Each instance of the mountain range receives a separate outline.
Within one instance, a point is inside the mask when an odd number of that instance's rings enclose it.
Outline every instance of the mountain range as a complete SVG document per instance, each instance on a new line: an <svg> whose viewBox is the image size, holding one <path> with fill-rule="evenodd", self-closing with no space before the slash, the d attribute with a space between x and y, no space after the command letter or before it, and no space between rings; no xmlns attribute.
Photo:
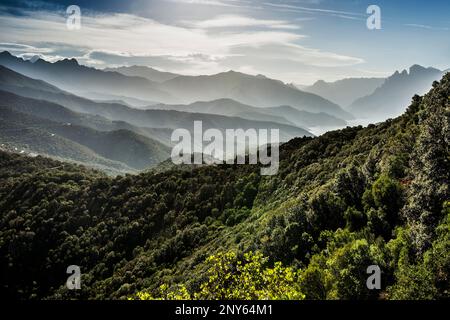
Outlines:
<svg viewBox="0 0 450 320"><path fill-rule="evenodd" d="M316 113L323 112L336 117L344 119L353 119L352 115L337 105L325 99L314 94L304 92L287 85L280 81L267 78L263 76L254 76L232 71L212 75L196 76L180 76L162 83L164 90L174 96L181 97L188 103L199 101L207 101L225 98L229 98L248 105L262 107L272 107L282 105L288 105L299 110Z"/></svg>
<svg viewBox="0 0 450 320"><path fill-rule="evenodd" d="M52 63L39 59L33 62L13 56L5 51L0 54L0 64L17 72L32 78L40 79L57 86L64 90L83 95L84 93L130 97L142 100L173 104L187 104L199 101L207 101L228 98L249 105L261 107L270 107L282 105L289 105L299 110L317 113L324 112L343 119L351 119L353 116L337 105L319 96L296 89L277 80L270 79L263 76L254 76L232 71L209 76L180 76L161 82L152 81L146 78L138 76L128 76L114 71L105 71L80 65L75 59L65 59ZM122 67L121 72L125 72Z"/></svg>
<svg viewBox="0 0 450 320"><path fill-rule="evenodd" d="M305 91L313 93L323 97L345 108L350 105L359 98L372 94L375 90L377 88L382 85L386 78L348 78L332 82L328 82L320 80L310 86L306 86L302 88Z"/></svg>
<svg viewBox="0 0 450 320"><path fill-rule="evenodd" d="M156 69L144 66L139 66L136 65L132 66L125 66L113 68L106 68L102 70L106 71L117 72L123 74L127 76L133 76L145 78L151 81L157 82L161 83L179 76L179 74L169 72L165 72L157 70Z"/></svg>
<svg viewBox="0 0 450 320"><path fill-rule="evenodd" d="M262 108L255 107L243 104L233 100L225 98L211 101L199 101L186 105L176 105L158 104L147 106L147 109L176 110L180 111L223 115L261 121L272 121L283 124L292 125L307 129L315 126L332 127L330 126L342 127L346 125L346 121L330 115L326 113L315 113L299 110L289 106L285 106Z"/></svg>
<svg viewBox="0 0 450 320"><path fill-rule="evenodd" d="M72 92L88 92L109 93L119 95L129 96L153 101L170 100L171 98L167 93L158 89L156 83L144 78L138 77L129 77L117 72L107 72L84 66L79 64L76 59L66 59L51 63L39 58L33 62L16 57L5 51L0 54L0 64L6 67L29 77L42 80L59 87L64 90Z"/></svg>
<svg viewBox="0 0 450 320"><path fill-rule="evenodd" d="M6 108L3 114L3 121L12 120L8 130L19 135L24 124L19 121L21 115L26 113L29 126L39 129L39 134L35 134L35 139L40 141L39 148L35 148L31 138L27 138L27 143L16 137L5 135L4 143L16 143L15 148L19 147L30 152L43 154L83 163L89 165L89 159L95 159L94 155L90 157L78 155L67 158L77 152L63 150L66 143L59 143L57 151L49 139L39 139L43 135L52 137L56 135L65 141L70 140L72 149L82 150L78 145L90 149L95 156L123 163L125 173L131 170L143 170L168 158L170 154L169 147L173 144L170 139L173 129L185 128L192 132L194 121L202 121L203 129L215 128L223 132L227 129L280 129L280 141L287 141L298 136L312 136L309 132L292 124L285 124L271 121L269 116L263 119L257 120L215 114L184 112L172 110L148 110L136 109L117 103L100 103L71 94L41 80L32 79L0 65L0 96L2 100L1 106ZM117 164L113 164L109 171L117 171ZM95 160L91 162L97 167L99 161ZM16 124L17 129L11 128L12 123ZM85 149L78 153L88 153ZM73 143L77 143L77 148L73 147ZM48 147L43 147L44 141ZM39 126L39 118L42 122Z"/></svg>
<svg viewBox="0 0 450 320"><path fill-rule="evenodd" d="M28 153L33 153L56 157L63 160L74 161L105 170L112 173L127 172L135 172L155 165L168 158L170 154L169 146L141 134L134 127L120 128L125 126L111 122L106 119L85 114L76 113L54 103L22 97L8 92L0 91L1 101L0 106L1 110L0 117L2 124L0 128L2 143L11 145Z"/></svg>
<svg viewBox="0 0 450 320"><path fill-rule="evenodd" d="M412 95L425 92L444 73L440 70L413 65L408 71L397 72L387 79L371 78L353 78L330 83L320 81L305 89L318 93L343 104L354 101L345 111L337 105L313 93L307 93L277 80L270 79L262 75L254 76L232 71L206 76L187 76L163 72L151 68L135 66L100 70L80 65L75 59L67 59L52 63L39 59L23 60L3 51L0 55L0 91L3 122L11 120L2 142L15 149L22 149L28 152L42 154L103 168L114 174L144 170L167 159L172 142L171 134L175 128L187 128L192 134L194 121L202 121L203 129L215 128L224 133L226 129L280 129L280 142L285 142L296 137L311 136L313 132L320 134L328 130L345 127L354 114L358 117L378 121L403 113ZM33 132L25 138L13 137L14 133L25 129L24 124L19 121L21 115L26 116ZM147 100L155 97L157 91L161 100L173 101L173 97L190 103L164 103ZM51 144L49 137L58 137L57 150ZM33 148L32 135L41 142ZM91 100L85 96L103 98L98 101ZM85 92L83 96L73 94L72 90L79 93ZM131 100L138 106L125 102ZM71 151L65 150L65 146L69 146ZM130 92L128 86L134 87Z"/></svg>
<svg viewBox="0 0 450 320"><path fill-rule="evenodd" d="M413 65L407 70L397 71L383 82L374 92L356 100L347 108L348 111L360 118L367 118L376 121L381 121L390 117L395 117L403 113L407 106L411 102L411 98L416 94L421 95L427 92L432 86L433 82L441 79L445 72L431 67L427 68L417 65Z"/></svg>

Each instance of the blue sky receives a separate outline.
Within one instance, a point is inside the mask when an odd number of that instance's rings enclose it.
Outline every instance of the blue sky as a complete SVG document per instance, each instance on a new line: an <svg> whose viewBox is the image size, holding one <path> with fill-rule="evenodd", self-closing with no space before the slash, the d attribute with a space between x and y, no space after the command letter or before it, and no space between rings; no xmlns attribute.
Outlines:
<svg viewBox="0 0 450 320"><path fill-rule="evenodd" d="M0 1L0 50L6 50L26 58L37 55L52 61L68 57L75 57L82 63L100 68L119 65L147 65L163 70L187 74L211 74L231 69L252 74L261 74L287 82L309 84L319 79L331 81L347 77L368 77L385 76L415 64L446 69L450 67L450 1L386 0L258 0L201 0L57 1L17 1ZM82 9L81 30L68 30L65 23L66 19L65 8L74 3ZM367 14L365 9L372 4L378 5L381 10L381 30L369 30L366 25Z"/></svg>

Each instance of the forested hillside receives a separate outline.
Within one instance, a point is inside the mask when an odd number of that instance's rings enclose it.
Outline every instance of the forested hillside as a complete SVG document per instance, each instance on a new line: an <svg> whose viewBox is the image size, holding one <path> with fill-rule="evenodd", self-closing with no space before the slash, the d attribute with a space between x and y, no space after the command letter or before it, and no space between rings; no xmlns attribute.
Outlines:
<svg viewBox="0 0 450 320"><path fill-rule="evenodd" d="M280 171L274 176L260 176L257 165L223 165L198 167L191 170L173 169L112 178L98 172L40 157L32 158L0 151L0 241L1 295L19 298L78 298L87 299L139 297L186 298L403 299L450 298L450 149L450 73L439 83L435 82L431 91L423 97L415 96L406 113L398 118L365 128L357 127L330 132L316 138L307 137L294 139L280 147ZM75 292L65 288L67 265L80 265L82 274L82 289ZM382 269L382 290L368 290L366 268L374 263Z"/></svg>

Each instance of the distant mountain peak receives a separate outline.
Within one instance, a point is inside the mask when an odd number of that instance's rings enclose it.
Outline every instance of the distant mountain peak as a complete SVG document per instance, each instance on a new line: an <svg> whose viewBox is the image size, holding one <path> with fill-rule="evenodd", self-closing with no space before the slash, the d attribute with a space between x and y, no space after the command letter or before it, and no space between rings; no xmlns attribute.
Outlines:
<svg viewBox="0 0 450 320"><path fill-rule="evenodd" d="M431 67L425 67L418 64L415 64L408 68L409 69L405 69L402 71L396 71L387 79L395 79L399 77L418 76L430 73L442 73L442 71L438 69Z"/></svg>
<svg viewBox="0 0 450 320"><path fill-rule="evenodd" d="M217 74L221 75L219 74L228 75L232 75L234 76L239 75L243 75L243 73L233 70L228 70L228 71L220 73Z"/></svg>
<svg viewBox="0 0 450 320"><path fill-rule="evenodd" d="M357 78L351 77L349 78L345 78L335 81L317 80L313 85L300 87L301 90L319 95L341 106L348 106L361 97L372 94L385 80L385 78ZM398 71L396 75L400 75Z"/></svg>
<svg viewBox="0 0 450 320"><path fill-rule="evenodd" d="M401 71L397 70L389 77L388 77L386 81L396 81L397 79L401 79L408 76L408 70L405 69Z"/></svg>
<svg viewBox="0 0 450 320"><path fill-rule="evenodd" d="M410 67L409 72L411 74L415 74L427 72L442 72L441 70L431 67L429 67L427 68L417 64L414 64L414 65Z"/></svg>
<svg viewBox="0 0 450 320"><path fill-rule="evenodd" d="M209 76L213 77L220 76L218 77L222 76L235 77L244 76L249 77L250 75L240 72L233 70L229 70L227 71L222 72L215 74L209 75Z"/></svg>
<svg viewBox="0 0 450 320"><path fill-rule="evenodd" d="M127 69L127 68L131 70L136 70L145 69L153 71L163 72L163 71L156 69L150 66L138 65L132 65L130 66L124 66L116 68L118 69Z"/></svg>
<svg viewBox="0 0 450 320"><path fill-rule="evenodd" d="M79 65L78 61L74 58L69 59L67 58L56 62L57 64L66 65L70 65L77 66Z"/></svg>
<svg viewBox="0 0 450 320"><path fill-rule="evenodd" d="M228 103L240 103L230 98L218 98L220 99L216 99L208 102L213 102Z"/></svg>
<svg viewBox="0 0 450 320"><path fill-rule="evenodd" d="M432 67L424 67L415 63L408 69L394 72L386 81L371 94L355 101L349 106L348 110L358 116L378 120L383 120L389 117L396 117L403 113L410 102L412 97L417 94L422 95L429 91L433 82L439 80L442 76L444 72Z"/></svg>
<svg viewBox="0 0 450 320"><path fill-rule="evenodd" d="M427 69L426 68L420 65L416 64L412 65L409 69L409 71L410 73L422 71Z"/></svg>
<svg viewBox="0 0 450 320"><path fill-rule="evenodd" d="M2 51L0 54L0 56L9 57L13 56L12 55L10 52L5 50L6 51Z"/></svg>

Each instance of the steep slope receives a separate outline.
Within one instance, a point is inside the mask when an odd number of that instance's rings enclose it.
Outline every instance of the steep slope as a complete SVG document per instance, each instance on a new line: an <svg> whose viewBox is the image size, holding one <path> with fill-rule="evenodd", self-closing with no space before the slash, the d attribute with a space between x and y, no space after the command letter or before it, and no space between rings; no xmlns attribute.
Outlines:
<svg viewBox="0 0 450 320"><path fill-rule="evenodd" d="M61 143L57 141L62 139L72 141L72 145L78 144L85 147L82 153L90 153L92 158L97 155L109 160L123 163L127 167L139 170L147 168L164 160L169 157L169 148L157 142L127 130L121 130L105 132L98 131L67 122L61 123L17 112L5 107L0 107L0 118L2 122L2 142L14 145L21 141L22 146L25 140L25 131L30 133L27 137L27 150L31 152L56 156L75 161L80 161L88 165L90 164L89 158L78 154L74 151L68 152L60 151L64 148L59 148L57 152L51 151ZM32 137L35 131L40 133ZM84 150L88 148L90 152Z"/></svg>
<svg viewBox="0 0 450 320"><path fill-rule="evenodd" d="M371 94L380 86L382 85L386 78L348 78L332 82L326 82L322 80L317 81L313 85L304 87L302 90L308 92L316 94L329 100L345 108L358 99Z"/></svg>
<svg viewBox="0 0 450 320"><path fill-rule="evenodd" d="M182 98L184 103L191 103L197 101L209 101L224 98L232 99L242 103L254 106L269 107L280 105L289 105L298 109L315 113L324 112L334 116L350 120L352 116L337 105L323 98L316 95L298 90L279 81L270 79L262 76L254 76L232 71L227 72L209 76L181 76L165 82L160 85L161 88L175 96Z"/></svg>
<svg viewBox="0 0 450 320"><path fill-rule="evenodd" d="M424 94L431 88L433 81L439 80L444 75L442 71L432 68L427 68L417 65L413 65L408 71L404 69L401 73L397 71L391 76L378 88L371 94L356 100L347 109L358 117L373 119L377 121L386 119L390 117L395 117L404 112L405 108L410 102L411 97L415 94Z"/></svg>
<svg viewBox="0 0 450 320"><path fill-rule="evenodd" d="M52 93L64 93L61 89L46 82L38 79L32 79L10 69L0 64L0 82L5 90L8 90L9 87L14 88L26 88L30 90L39 90ZM0 53L0 58L3 54L5 53Z"/></svg>
<svg viewBox="0 0 450 320"><path fill-rule="evenodd" d="M52 102L24 97L7 91L0 90L1 101L0 105L8 107L19 112L28 114L53 121L71 123L75 125L80 125L95 126L95 129L104 128L112 122L104 118L97 116L92 116L88 114L83 114L72 111L62 106Z"/></svg>
<svg viewBox="0 0 450 320"><path fill-rule="evenodd" d="M136 170L120 162L108 159L101 156L89 148L69 139L57 134L53 133L53 128L36 125L36 119L24 114L18 113L4 107L0 107L0 140L1 144L0 149L25 154L32 156L42 155L65 161L73 162L101 170L109 174L115 175L119 174L136 172Z"/></svg>
<svg viewBox="0 0 450 320"><path fill-rule="evenodd" d="M78 113L70 110L58 104L44 100L40 100L23 97L7 91L0 90L1 106L3 105L16 111L32 115L37 117L62 123L69 123L73 125L77 125L91 128L98 131L111 131L125 129L140 135L144 135L151 140L156 140L166 145L171 145L170 137L173 130L161 128L155 128L137 127L123 121L113 121L101 116L84 113Z"/></svg>
<svg viewBox="0 0 450 320"><path fill-rule="evenodd" d="M221 251L233 251L246 264L244 253L257 250L267 256L264 268L280 262L293 268L289 274L297 280L300 293L309 299L448 299L450 267L450 153L450 75L446 75L426 96L414 96L413 102L401 117L365 128L359 127L330 132L318 138L299 138L282 145L279 175L262 177L255 165L221 165L182 170L172 169L156 174L151 172L112 179L66 165L52 170L58 164L44 159L30 159L22 156L0 152L0 212L6 212L0 218L0 274L2 295L19 298L128 298L140 290L146 290L156 297L198 293L203 282L203 298L218 298L234 278L236 261L222 259ZM66 269L74 260L83 268L83 288L75 295L65 287ZM383 285L381 291L366 289L367 266L377 264L383 272ZM229 266L226 273L217 273L214 262L221 266ZM253 290L251 281L244 289Z"/></svg>

